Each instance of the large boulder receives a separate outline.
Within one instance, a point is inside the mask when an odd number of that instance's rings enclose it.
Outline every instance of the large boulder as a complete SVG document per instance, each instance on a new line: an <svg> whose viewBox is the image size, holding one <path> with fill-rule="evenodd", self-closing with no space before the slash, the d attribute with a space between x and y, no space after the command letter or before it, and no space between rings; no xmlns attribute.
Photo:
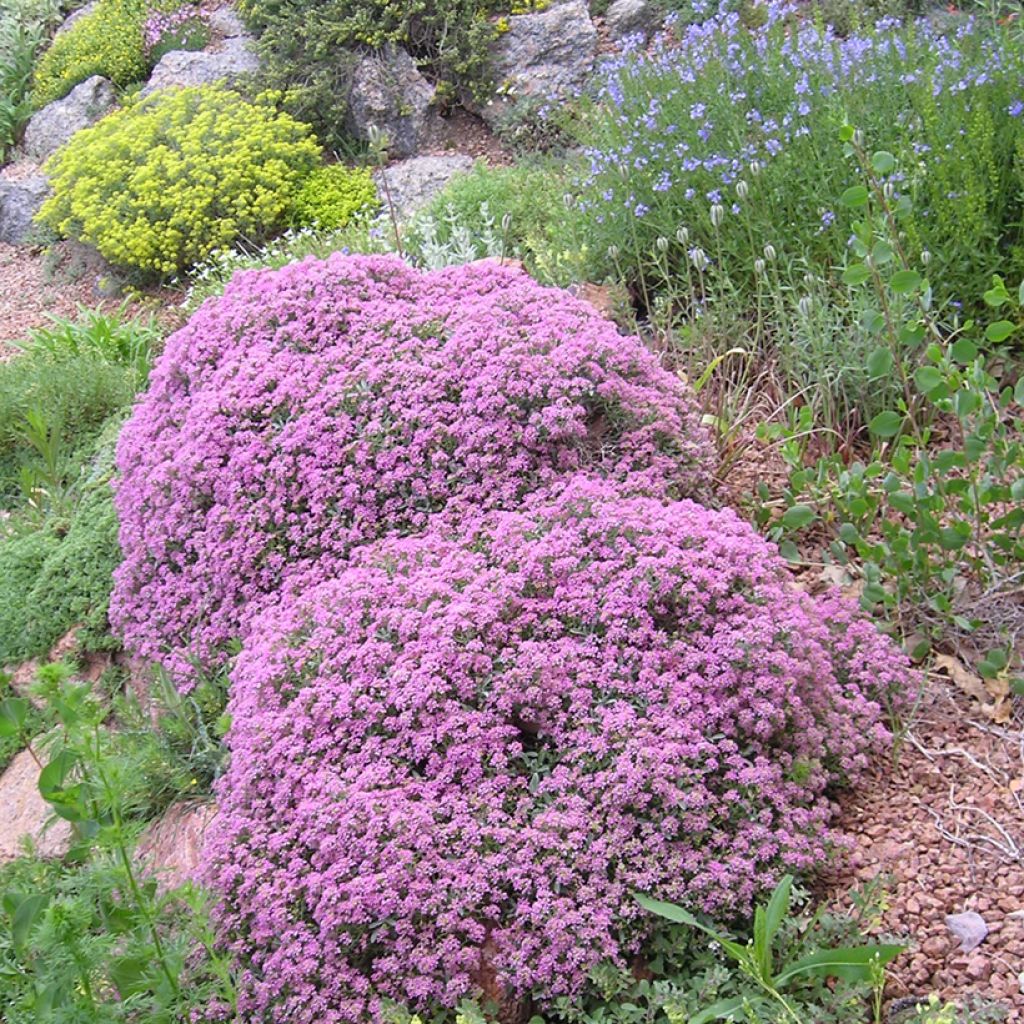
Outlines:
<svg viewBox="0 0 1024 1024"><path fill-rule="evenodd" d="M650 0L614 0L605 13L605 23L612 37L618 39L630 36L640 35L647 39L656 31L663 18L663 12Z"/></svg>
<svg viewBox="0 0 1024 1024"><path fill-rule="evenodd" d="M65 97L48 104L36 113L27 124L24 137L24 150L29 157L41 161L67 142L75 133L93 124L106 114L116 105L117 99L114 84L102 76L94 75L79 84Z"/></svg>
<svg viewBox="0 0 1024 1024"><path fill-rule="evenodd" d="M434 114L432 107L435 89L419 71L412 57L400 47L388 46L379 52L365 55L354 68L348 102L347 127L354 136L363 141L369 141L375 128L387 136L389 153L397 158L414 155L425 138Z"/></svg>
<svg viewBox="0 0 1024 1024"><path fill-rule="evenodd" d="M236 11L230 7L221 7L211 12L207 20L210 29L214 36L224 39L252 38Z"/></svg>
<svg viewBox="0 0 1024 1024"><path fill-rule="evenodd" d="M534 98L558 102L576 94L585 83L593 67L597 51L597 32L583 0L564 0L540 12L509 17L509 27L491 47L491 65L497 92L496 97L478 112L492 127L517 98Z"/></svg>
<svg viewBox="0 0 1024 1024"><path fill-rule="evenodd" d="M253 74L259 70L259 59L249 46L249 39L244 36L226 38L216 50L206 51L170 51L161 58L154 69L148 82L142 91L142 95L148 95L163 89L199 86L222 82L228 85L237 85L245 76Z"/></svg>
<svg viewBox="0 0 1024 1024"><path fill-rule="evenodd" d="M473 166L473 160L464 154L413 157L393 164L385 169L375 172L374 179L379 193L386 203L390 204L400 220L404 220L429 203L456 174L469 172Z"/></svg>
<svg viewBox="0 0 1024 1024"><path fill-rule="evenodd" d="M11 244L21 244L32 231L34 218L49 192L48 178L40 173L16 180L0 180L0 242Z"/></svg>
<svg viewBox="0 0 1024 1024"><path fill-rule="evenodd" d="M17 754L0 777L0 865L22 855L24 839L32 840L40 857L61 857L67 852L72 838L71 826L67 821L55 819L49 806L40 795L38 781L41 768L30 751L24 750Z"/></svg>

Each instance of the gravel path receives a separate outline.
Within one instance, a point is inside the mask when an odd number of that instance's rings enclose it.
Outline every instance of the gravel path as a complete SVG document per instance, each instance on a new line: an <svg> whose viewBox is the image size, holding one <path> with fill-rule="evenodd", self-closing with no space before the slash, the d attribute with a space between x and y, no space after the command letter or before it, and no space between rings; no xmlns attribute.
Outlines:
<svg viewBox="0 0 1024 1024"><path fill-rule="evenodd" d="M80 304L93 308L101 305L115 308L120 304L115 300L96 297L90 275L76 276L76 267L67 265L54 267L52 259L41 252L0 243L0 358L11 355L12 350L6 342L23 338L30 328L49 324L49 315L74 316Z"/></svg>
<svg viewBox="0 0 1024 1024"><path fill-rule="evenodd" d="M844 797L838 824L853 838L855 846L845 866L826 880L829 895L842 904L851 887L888 875L887 905L878 931L905 936L910 948L895 962L889 994L894 1000L935 991L944 999L959 1001L970 993L1005 1004L1009 1022L1024 1022L1024 710L1007 726L992 726L968 698L932 682L895 765L881 762L860 788ZM945 921L945 915L976 911L988 927L988 936L972 953L963 953Z"/></svg>

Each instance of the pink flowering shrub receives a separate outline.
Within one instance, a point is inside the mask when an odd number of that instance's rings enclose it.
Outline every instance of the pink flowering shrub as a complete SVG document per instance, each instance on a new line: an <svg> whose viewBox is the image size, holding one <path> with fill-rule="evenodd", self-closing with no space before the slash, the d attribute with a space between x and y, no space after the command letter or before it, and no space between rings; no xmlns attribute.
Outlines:
<svg viewBox="0 0 1024 1024"><path fill-rule="evenodd" d="M117 459L122 478L117 494L124 562L117 572L111 618L131 648L184 674L195 660L207 661L228 641L244 635L253 614L296 577L329 578L342 570L352 547L388 534L419 532L434 512L516 507L524 495L580 468L629 484L632 490L673 497L700 494L709 480L709 447L686 390L635 337L624 337L589 305L497 264L480 264L421 274L392 257L339 256L238 275L219 299L209 301L169 341L147 392L121 437Z"/></svg>
<svg viewBox="0 0 1024 1024"><path fill-rule="evenodd" d="M222 810L207 848L207 879L221 892L224 938L242 959L242 1017L291 1024L380 1020L382 1001L395 1000L420 1010L455 1004L490 977L512 994L533 993L540 1002L577 990L600 960L625 961L640 949L650 924L632 900L638 890L721 916L742 910L782 872L822 865L832 843L826 786L858 777L869 751L888 740L881 699L904 691L910 670L904 655L849 604L836 596L815 600L793 589L775 549L731 512L620 494L617 485L577 475L563 490L533 496L520 511L468 515L460 525L363 547L336 577L265 612L252 629L233 676L231 766L219 789ZM519 280L509 277L507 296L518 294Z"/></svg>

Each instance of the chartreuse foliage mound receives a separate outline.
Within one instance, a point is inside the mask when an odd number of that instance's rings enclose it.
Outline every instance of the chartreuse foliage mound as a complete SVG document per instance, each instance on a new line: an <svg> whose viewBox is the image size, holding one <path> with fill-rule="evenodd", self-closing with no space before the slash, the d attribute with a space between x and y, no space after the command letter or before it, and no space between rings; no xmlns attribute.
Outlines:
<svg viewBox="0 0 1024 1024"><path fill-rule="evenodd" d="M235 242L241 236L257 240L288 220L299 185L319 160L319 148L308 127L262 102L249 102L230 89L205 87L158 93L105 118L100 124L77 133L47 164L54 193L40 211L39 220L59 233L92 244L113 263L160 275L176 272Z"/></svg>
<svg viewBox="0 0 1024 1024"><path fill-rule="evenodd" d="M455 1004L489 976L510 996L534 995L541 1004L578 990L601 961L630 962L650 930L632 895L644 891L721 917L749 910L753 898L783 871L814 869L829 855L829 783L856 778L870 749L887 740L881 701L906 679L907 659L851 606L837 598L817 601L793 589L776 550L733 514L692 503L623 497L619 485L579 475L559 492L532 497L523 511L470 515L456 526L364 547L337 577L285 601L259 619L233 673L231 768L219 787L221 812L209 850L209 880L222 891L225 937L246 959L240 1010L259 1020L304 1023L379 1019L389 999L422 1012Z"/></svg>
<svg viewBox="0 0 1024 1024"><path fill-rule="evenodd" d="M221 299L207 302L184 328L169 339L151 386L122 435L118 457L122 478L117 498L125 560L118 572L111 614L130 647L181 672L246 633L251 614L297 576L324 579L343 568L353 547L387 534L420 532L436 512L516 506L528 492L581 468L651 493L682 496L702 493L709 479L709 446L685 387L634 337L624 337L585 302L540 286L516 270L487 263L420 274L393 257L336 257L236 276Z"/></svg>

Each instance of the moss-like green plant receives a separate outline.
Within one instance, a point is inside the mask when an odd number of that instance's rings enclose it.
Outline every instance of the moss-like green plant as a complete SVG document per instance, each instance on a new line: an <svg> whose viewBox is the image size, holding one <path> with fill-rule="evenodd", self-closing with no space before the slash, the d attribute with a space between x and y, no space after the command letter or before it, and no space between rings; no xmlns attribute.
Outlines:
<svg viewBox="0 0 1024 1024"><path fill-rule="evenodd" d="M268 101L251 102L223 87L206 87L156 94L105 118L101 124L79 132L47 165L54 191L37 218L56 232L93 244L110 262L159 275L173 274L234 243L241 236L259 239L283 224L292 209L298 186L319 159L319 147L308 126L277 110Z"/></svg>
<svg viewBox="0 0 1024 1024"><path fill-rule="evenodd" d="M325 229L345 228L356 217L371 213L379 207L379 199L369 168L349 168L339 163L318 168L306 178L298 192L295 204L295 217L299 224L316 226Z"/></svg>
<svg viewBox="0 0 1024 1024"><path fill-rule="evenodd" d="M0 541L0 665L19 663L30 656L26 641L31 610L26 598L49 556L58 550L61 539L49 528L10 537Z"/></svg>
<svg viewBox="0 0 1024 1024"><path fill-rule="evenodd" d="M56 36L40 60L34 75L32 97L35 106L39 107L64 96L76 85L94 75L102 75L122 87L143 79L148 69L143 38L143 30L148 6L141 0L101 0L93 10L83 15L65 31Z"/></svg>

